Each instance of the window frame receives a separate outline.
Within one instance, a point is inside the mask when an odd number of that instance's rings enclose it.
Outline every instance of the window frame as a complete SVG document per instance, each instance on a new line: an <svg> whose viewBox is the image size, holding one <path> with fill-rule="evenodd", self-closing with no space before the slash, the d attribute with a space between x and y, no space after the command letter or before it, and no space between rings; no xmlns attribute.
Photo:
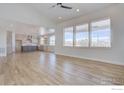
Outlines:
<svg viewBox="0 0 124 93"><path fill-rule="evenodd" d="M74 32L74 47L77 48L89 48L90 46L89 42L90 43L89 33L90 35L89 22L87 22L85 23L75 25L74 29L75 27ZM88 46L76 46L76 34L77 30L76 32L76 26L81 26L82 25L88 25Z"/></svg>
<svg viewBox="0 0 124 93"><path fill-rule="evenodd" d="M63 46L62 44L63 47L76 48L92 48L90 49L95 48L105 49L103 48L108 49L112 48L113 36L112 24L112 20L111 17L102 17L104 18L99 18L91 20L90 20L76 24L63 27L63 34L62 32L63 38ZM101 47L97 46L93 47L95 46L91 46L92 42L91 34L92 32L91 28L92 30L92 25L90 25L94 22L97 22L106 20L109 19L110 21L110 47L106 47L102 46ZM87 24L88 24L88 31L89 35L88 33L89 44L88 42L89 45L87 47L83 46L75 46L76 38L76 26L84 25ZM72 27L73 29L73 46L65 46L64 43L65 42L64 39L65 30L64 29Z"/></svg>
<svg viewBox="0 0 124 93"><path fill-rule="evenodd" d="M56 38L55 41L54 45L51 45L50 42L50 37L54 36L55 38L55 35L53 34L49 36L49 40L48 45L51 46L55 46L56 44Z"/></svg>
<svg viewBox="0 0 124 93"><path fill-rule="evenodd" d="M75 26L73 25L71 26L67 26L63 28L63 35L62 33L63 37L63 47L67 47L72 48L74 47L74 32ZM72 32L73 34L73 42L72 46L65 46L64 42L65 44L65 29L67 28L71 28L72 26L73 30Z"/></svg>
<svg viewBox="0 0 124 93"><path fill-rule="evenodd" d="M112 31L113 33L112 29L112 25L111 18L109 17L103 17L105 18L100 18L89 22L89 32L90 30L89 34L90 33L89 37L90 41L89 39L90 48L106 48L106 49L108 48L112 48ZM91 34L92 32L91 28L92 30L92 25L91 25L93 22L97 22L106 20L109 19L110 21L110 47L108 47L100 46L102 47L98 46L94 46L90 45L92 44L92 39Z"/></svg>

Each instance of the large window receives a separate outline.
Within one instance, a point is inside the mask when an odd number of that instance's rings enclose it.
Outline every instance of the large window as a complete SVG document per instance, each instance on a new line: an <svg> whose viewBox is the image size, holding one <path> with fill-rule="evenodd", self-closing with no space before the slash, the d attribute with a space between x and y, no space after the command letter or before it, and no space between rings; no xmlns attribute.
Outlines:
<svg viewBox="0 0 124 93"><path fill-rule="evenodd" d="M107 20L96 21L98 22L92 22L91 25L91 31L90 35L91 41L91 47L111 47L111 34L110 23L110 19L105 19Z"/></svg>
<svg viewBox="0 0 124 93"><path fill-rule="evenodd" d="M82 25L76 26L75 39L75 46L80 47L88 47L89 45L89 37L88 24L86 24Z"/></svg>
<svg viewBox="0 0 124 93"><path fill-rule="evenodd" d="M55 35L53 35L49 37L49 45L54 46L55 44Z"/></svg>
<svg viewBox="0 0 124 93"><path fill-rule="evenodd" d="M77 47L111 47L111 24L110 19L104 19L106 20L102 20L94 22L89 23L88 25L88 23L82 25L78 25L74 27L75 29L73 30L73 26L71 27L65 28L64 31L63 36L64 34L63 40L64 40L63 44L64 42L64 46L73 46L73 45ZM90 29L88 29L89 27L89 25L90 23Z"/></svg>
<svg viewBox="0 0 124 93"><path fill-rule="evenodd" d="M73 27L67 27L69 28L65 28L64 31L64 43L63 41L64 45L65 46L73 46Z"/></svg>

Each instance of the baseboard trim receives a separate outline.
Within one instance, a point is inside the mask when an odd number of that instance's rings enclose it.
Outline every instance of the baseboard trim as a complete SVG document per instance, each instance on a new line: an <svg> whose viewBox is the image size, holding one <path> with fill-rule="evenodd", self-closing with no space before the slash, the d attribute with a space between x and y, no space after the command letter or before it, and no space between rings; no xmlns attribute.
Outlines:
<svg viewBox="0 0 124 93"><path fill-rule="evenodd" d="M118 65L115 61L114 63L111 61L98 59L89 58L76 56L70 55L59 53L54 53L57 55L65 56L70 57L82 59L89 60L96 61L109 64L115 65L124 66L124 63L120 63L119 61Z"/></svg>

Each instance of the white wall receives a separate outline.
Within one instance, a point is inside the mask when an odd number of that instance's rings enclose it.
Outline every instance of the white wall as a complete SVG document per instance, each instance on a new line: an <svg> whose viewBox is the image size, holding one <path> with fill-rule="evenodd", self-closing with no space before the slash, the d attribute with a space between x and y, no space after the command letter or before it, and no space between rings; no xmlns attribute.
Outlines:
<svg viewBox="0 0 124 93"><path fill-rule="evenodd" d="M3 18L9 20L20 22L30 24L43 26L47 27L48 26L54 26L54 23L50 20L47 18L43 16L37 11L32 7L31 8L30 4L8 4L10 3L6 4L2 3L0 5L0 18Z"/></svg>
<svg viewBox="0 0 124 93"><path fill-rule="evenodd" d="M89 59L101 61L115 64L119 64L124 65L124 4L121 4L114 6L106 9L94 12L88 15L83 16L81 17L66 21L57 25L56 36L56 54L60 54L65 55L76 57ZM112 48L77 48L63 47L63 27L67 26L71 26L73 25L85 23L99 19L106 18L106 17L110 17L111 18L112 34Z"/></svg>

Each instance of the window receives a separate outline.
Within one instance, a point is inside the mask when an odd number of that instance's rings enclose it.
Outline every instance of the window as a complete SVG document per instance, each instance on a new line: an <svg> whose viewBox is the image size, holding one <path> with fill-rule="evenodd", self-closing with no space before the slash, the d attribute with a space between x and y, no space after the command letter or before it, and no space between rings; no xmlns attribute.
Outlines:
<svg viewBox="0 0 124 93"><path fill-rule="evenodd" d="M41 37L40 40L40 45L44 45L45 44L44 39L44 37Z"/></svg>
<svg viewBox="0 0 124 93"><path fill-rule="evenodd" d="M111 34L110 23L110 19L105 19L107 20L96 21L98 22L92 22L91 25L91 31L90 35L91 41L91 47L111 47Z"/></svg>
<svg viewBox="0 0 124 93"><path fill-rule="evenodd" d="M111 28L110 19L104 19L106 20L102 20L95 22L91 22L90 25L90 29L88 29L89 27L88 22L87 24L79 25L75 26L75 28L73 31L73 27L74 26L70 27L64 29L63 38L63 45L66 46L73 46L73 45L77 47L90 47L88 46L93 47L111 47Z"/></svg>
<svg viewBox="0 0 124 93"><path fill-rule="evenodd" d="M73 46L73 27L67 27L69 28L65 28L64 31L64 43L63 41L64 45L65 46Z"/></svg>
<svg viewBox="0 0 124 93"><path fill-rule="evenodd" d="M80 47L88 47L89 45L89 35L88 28L88 24L86 24L82 25L76 26L75 39L75 46Z"/></svg>
<svg viewBox="0 0 124 93"><path fill-rule="evenodd" d="M49 37L49 45L54 46L55 44L55 35L53 35Z"/></svg>

